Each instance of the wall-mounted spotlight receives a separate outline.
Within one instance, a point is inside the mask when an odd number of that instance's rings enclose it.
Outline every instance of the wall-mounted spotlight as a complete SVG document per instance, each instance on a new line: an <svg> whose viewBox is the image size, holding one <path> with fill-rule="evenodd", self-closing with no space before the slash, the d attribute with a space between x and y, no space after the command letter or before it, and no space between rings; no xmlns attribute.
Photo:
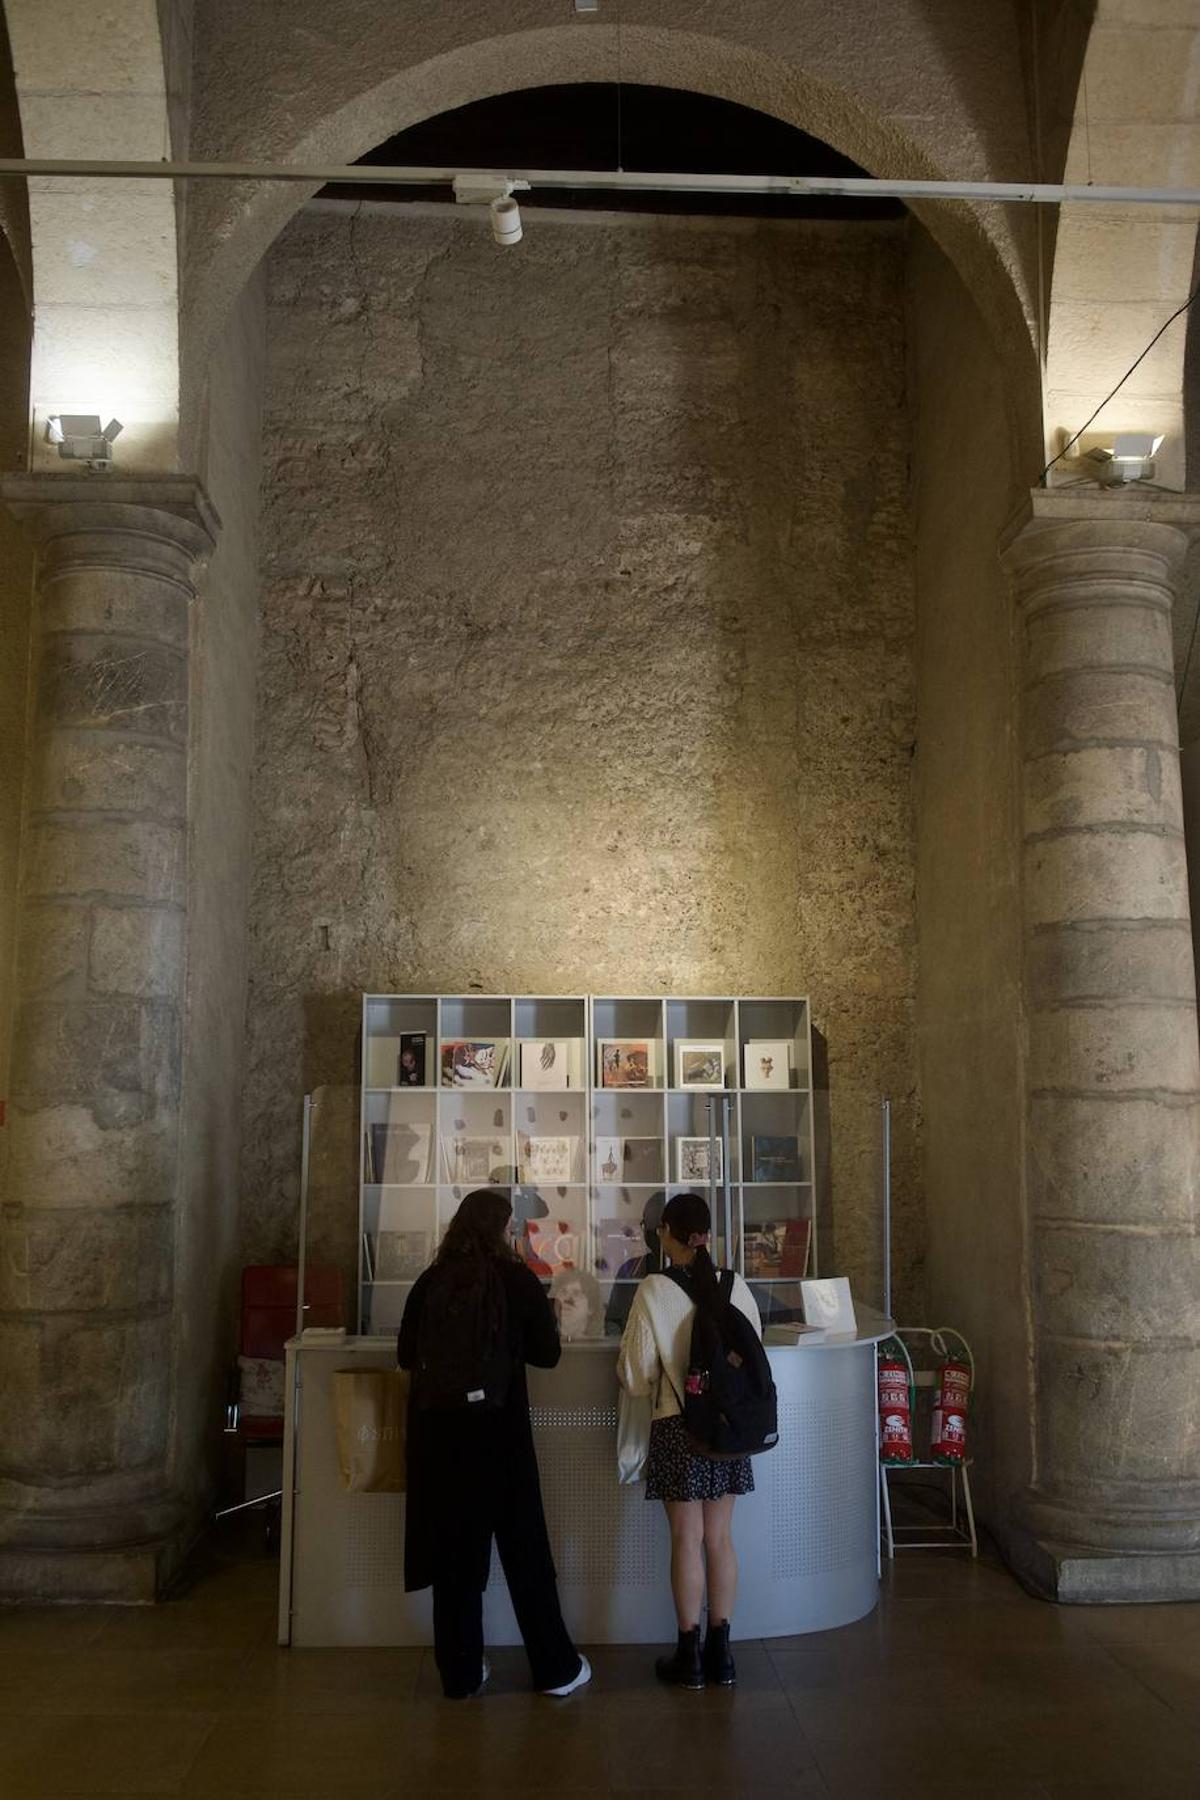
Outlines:
<svg viewBox="0 0 1200 1800"><path fill-rule="evenodd" d="M115 417L102 427L99 415L80 415L62 414L49 417L46 426L46 441L57 445L60 457L86 462L90 468L99 471L111 469L113 462L112 445L124 427Z"/></svg>
<svg viewBox="0 0 1200 1800"><path fill-rule="evenodd" d="M507 247L521 242L523 230L518 202L512 198L514 189L528 190L528 182L510 180L506 177L474 174L456 176L453 185L456 204L485 204L489 206L493 239L498 246Z"/></svg>
<svg viewBox="0 0 1200 1800"><path fill-rule="evenodd" d="M1109 444L1095 446L1087 451L1083 460L1091 466L1090 471L1101 485L1114 486L1145 479L1152 479L1154 474L1154 459L1164 440L1164 434L1144 433L1117 433Z"/></svg>

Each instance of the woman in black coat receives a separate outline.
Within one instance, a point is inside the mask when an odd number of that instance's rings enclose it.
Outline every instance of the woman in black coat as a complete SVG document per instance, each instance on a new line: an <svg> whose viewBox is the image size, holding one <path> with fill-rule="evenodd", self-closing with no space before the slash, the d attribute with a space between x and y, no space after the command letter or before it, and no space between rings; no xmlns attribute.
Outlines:
<svg viewBox="0 0 1200 1800"><path fill-rule="evenodd" d="M446 1697L463 1698L478 1692L487 1676L482 1633L482 1595L487 1582L494 1536L536 1688L560 1696L589 1680L590 1667L571 1642L561 1615L529 1415L525 1363L549 1369L559 1362L561 1348L553 1312L536 1276L514 1257L507 1238L511 1202L498 1191L482 1189L465 1196L450 1226L434 1264L419 1277L408 1297L398 1339L398 1364L413 1373L408 1416L405 1590L433 1587L435 1654ZM469 1317L478 1347L476 1372L459 1381L464 1329L442 1323Z"/></svg>

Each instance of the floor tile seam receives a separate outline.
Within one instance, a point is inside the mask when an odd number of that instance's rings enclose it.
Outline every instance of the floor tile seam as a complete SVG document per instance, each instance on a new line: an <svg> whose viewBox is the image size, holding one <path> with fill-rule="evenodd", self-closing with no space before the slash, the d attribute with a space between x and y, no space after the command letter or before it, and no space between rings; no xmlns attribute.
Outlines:
<svg viewBox="0 0 1200 1800"><path fill-rule="evenodd" d="M1101 1645L1115 1669L1125 1679L1131 1678L1138 1687L1171 1714L1200 1735L1200 1728L1194 1719L1189 1718L1187 1711L1176 1705L1157 1689L1143 1673L1137 1661L1125 1661L1118 1652L1119 1647L1108 1644ZM1150 1646L1141 1647L1130 1645L1123 1648L1136 1655L1139 1650ZM1196 1704L1200 1707L1200 1674L1196 1686Z"/></svg>

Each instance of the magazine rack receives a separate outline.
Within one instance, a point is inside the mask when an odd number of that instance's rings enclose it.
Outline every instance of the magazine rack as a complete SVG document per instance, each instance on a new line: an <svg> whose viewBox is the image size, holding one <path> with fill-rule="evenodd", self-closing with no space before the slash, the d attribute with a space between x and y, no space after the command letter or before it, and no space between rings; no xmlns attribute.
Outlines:
<svg viewBox="0 0 1200 1800"><path fill-rule="evenodd" d="M899 1550L920 1548L969 1549L972 1558L979 1554L970 1479L971 1456L958 1463L947 1463L916 1455L912 1461L879 1464L881 1531L886 1556L891 1561ZM960 1333L946 1326L935 1328L898 1326L886 1342L897 1342L909 1366L910 1386L916 1397L912 1420L914 1452L919 1439L929 1443L930 1417L938 1364L951 1356L962 1356L971 1370L971 1393L975 1385L975 1365L970 1346ZM894 1524L888 1476L913 1470L932 1471L949 1477L949 1519L947 1523Z"/></svg>
<svg viewBox="0 0 1200 1800"><path fill-rule="evenodd" d="M429 1261L459 1201L477 1185L499 1186L511 1195L515 1247L542 1279L579 1285L573 1300L594 1322L645 1273L654 1205L677 1190L707 1192L713 1213L715 1258L745 1274L767 1321L801 1317L799 1280L828 1263L823 1050L804 997L369 995L363 997L358 1320L361 1333L394 1330L412 1282Z"/></svg>

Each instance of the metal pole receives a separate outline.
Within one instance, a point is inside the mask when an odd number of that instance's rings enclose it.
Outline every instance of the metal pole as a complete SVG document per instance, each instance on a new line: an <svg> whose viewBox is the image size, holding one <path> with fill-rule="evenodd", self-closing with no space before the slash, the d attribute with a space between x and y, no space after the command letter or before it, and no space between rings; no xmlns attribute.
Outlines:
<svg viewBox="0 0 1200 1800"><path fill-rule="evenodd" d="M309 1162L312 1112L313 1103L312 1094L307 1094L303 1101L302 1150L301 1166L296 1325L296 1336L303 1330L305 1304L305 1279Z"/></svg>
<svg viewBox="0 0 1200 1800"><path fill-rule="evenodd" d="M891 1100L886 1096L881 1100L883 1180L883 1310L885 1317L891 1318L892 1294L891 1241Z"/></svg>
<svg viewBox="0 0 1200 1800"><path fill-rule="evenodd" d="M723 1204L725 1227L726 1265L731 1268L736 1268L734 1248L729 1124L730 1098L728 1094L722 1093L720 1100L722 1131Z"/></svg>

